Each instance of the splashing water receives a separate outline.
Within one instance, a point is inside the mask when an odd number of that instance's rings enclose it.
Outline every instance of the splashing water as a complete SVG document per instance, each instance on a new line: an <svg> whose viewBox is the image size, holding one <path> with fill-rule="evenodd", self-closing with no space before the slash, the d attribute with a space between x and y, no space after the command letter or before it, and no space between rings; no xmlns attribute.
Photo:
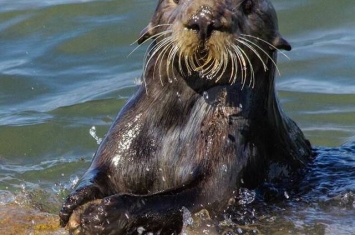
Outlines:
<svg viewBox="0 0 355 235"><path fill-rule="evenodd" d="M251 204L256 199L256 195L255 191L246 189L245 188L241 188L239 192L239 199L238 204L240 205L244 205Z"/></svg>
<svg viewBox="0 0 355 235"><path fill-rule="evenodd" d="M96 133L96 127L94 126L92 126L89 131L90 135L95 139L98 145L102 142L102 138L99 138Z"/></svg>
<svg viewBox="0 0 355 235"><path fill-rule="evenodd" d="M204 99L207 100L209 99L209 95L208 92L204 91L203 94Z"/></svg>

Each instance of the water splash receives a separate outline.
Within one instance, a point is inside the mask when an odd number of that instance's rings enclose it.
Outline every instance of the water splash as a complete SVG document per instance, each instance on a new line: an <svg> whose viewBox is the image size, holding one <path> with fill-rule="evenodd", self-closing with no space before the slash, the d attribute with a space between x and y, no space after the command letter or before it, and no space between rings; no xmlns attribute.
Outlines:
<svg viewBox="0 0 355 235"><path fill-rule="evenodd" d="M224 164L221 166L221 170L224 172L228 172L228 166L225 164Z"/></svg>
<svg viewBox="0 0 355 235"><path fill-rule="evenodd" d="M191 212L186 208L184 207L182 208L183 214L183 223L184 227L190 225L192 225L194 221L192 217L192 216Z"/></svg>
<svg viewBox="0 0 355 235"><path fill-rule="evenodd" d="M92 126L89 131L90 135L95 139L98 145L102 142L102 138L99 138L96 133L96 127L94 126Z"/></svg>
<svg viewBox="0 0 355 235"><path fill-rule="evenodd" d="M138 86L142 85L143 84L143 80L139 77L136 77L134 80L134 84Z"/></svg>
<svg viewBox="0 0 355 235"><path fill-rule="evenodd" d="M181 233L181 235L187 235L189 234L186 229L187 227L192 225L194 222L194 218L193 220L192 215L190 211L185 207L184 208L183 206L182 211L183 227Z"/></svg>
<svg viewBox="0 0 355 235"><path fill-rule="evenodd" d="M138 234L141 234L139 235L143 234L146 229L143 227L138 227L137 230Z"/></svg>
<svg viewBox="0 0 355 235"><path fill-rule="evenodd" d="M245 188L241 188L239 192L239 199L238 204L241 205L246 205L250 204L255 201L256 197L256 195L255 191L246 189Z"/></svg>
<svg viewBox="0 0 355 235"><path fill-rule="evenodd" d="M176 94L179 102L181 102L181 95L178 91Z"/></svg>
<svg viewBox="0 0 355 235"><path fill-rule="evenodd" d="M76 175L72 175L70 178L69 182L70 184L70 188L72 188L72 189L76 186L79 181L79 177Z"/></svg>
<svg viewBox="0 0 355 235"><path fill-rule="evenodd" d="M4 190L0 190L0 205L4 205L15 201L15 195L8 191Z"/></svg>
<svg viewBox="0 0 355 235"><path fill-rule="evenodd" d="M204 91L203 94L204 99L207 100L209 99L209 95L208 92Z"/></svg>

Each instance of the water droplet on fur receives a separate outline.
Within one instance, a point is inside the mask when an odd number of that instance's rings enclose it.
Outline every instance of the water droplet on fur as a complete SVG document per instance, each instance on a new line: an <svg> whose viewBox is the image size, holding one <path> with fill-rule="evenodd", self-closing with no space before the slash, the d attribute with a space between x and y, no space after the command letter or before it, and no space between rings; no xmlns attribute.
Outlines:
<svg viewBox="0 0 355 235"><path fill-rule="evenodd" d="M143 234L144 230L145 231L144 227L138 227L137 230L138 234Z"/></svg>
<svg viewBox="0 0 355 235"><path fill-rule="evenodd" d="M150 170L147 166L146 171L148 171L149 173Z"/></svg>
<svg viewBox="0 0 355 235"><path fill-rule="evenodd" d="M162 178L163 182L167 181L166 180L164 176Z"/></svg>
<svg viewBox="0 0 355 235"><path fill-rule="evenodd" d="M238 204L241 205L246 205L251 203L255 200L256 196L256 195L255 191L242 188L241 190L240 188L239 195L239 199Z"/></svg>
<svg viewBox="0 0 355 235"><path fill-rule="evenodd" d="M251 214L254 218L255 216L255 209L253 209Z"/></svg>
<svg viewBox="0 0 355 235"><path fill-rule="evenodd" d="M100 144L102 140L102 138L99 138L96 133L96 127L94 126L92 126L89 131L90 135L96 140L97 144Z"/></svg>
<svg viewBox="0 0 355 235"><path fill-rule="evenodd" d="M209 98L208 92L204 91L206 92L203 92L203 95L204 99L208 100Z"/></svg>
<svg viewBox="0 0 355 235"><path fill-rule="evenodd" d="M171 83L174 81L169 77L168 78L168 82Z"/></svg>
<svg viewBox="0 0 355 235"><path fill-rule="evenodd" d="M228 170L228 166L224 164L222 166L222 171L227 172Z"/></svg>
<svg viewBox="0 0 355 235"><path fill-rule="evenodd" d="M285 198L287 199L291 198L290 197L287 191L285 191L284 194Z"/></svg>
<svg viewBox="0 0 355 235"><path fill-rule="evenodd" d="M243 233L243 230L240 228L238 228L237 231L240 235L241 234Z"/></svg>
<svg viewBox="0 0 355 235"><path fill-rule="evenodd" d="M178 91L176 94L179 102L180 100L181 102L181 95Z"/></svg>

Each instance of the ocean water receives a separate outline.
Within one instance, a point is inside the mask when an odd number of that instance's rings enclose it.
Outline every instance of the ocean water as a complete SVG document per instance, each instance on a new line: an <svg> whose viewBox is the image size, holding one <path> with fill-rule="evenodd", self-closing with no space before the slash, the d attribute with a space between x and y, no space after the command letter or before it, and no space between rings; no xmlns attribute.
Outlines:
<svg viewBox="0 0 355 235"><path fill-rule="evenodd" d="M141 47L129 56L136 46L135 42L140 32L149 21L157 1L137 0L0 0L0 195L17 195L26 192L45 192L60 201L67 190L71 188L88 167L93 154L98 146L97 139L104 136L119 110L136 88L135 82L142 72L143 57L146 47ZM319 154L303 184L304 194L289 193L283 202L271 203L259 210L259 215L269 219L264 226L258 227L259 234L355 234L355 38L355 2L351 0L332 1L328 0L274 0L273 4L278 11L280 32L293 45L293 50L286 53L287 57L280 55L278 64L281 74L277 78L277 87L283 108L300 126ZM12 202L12 197L0 196L1 203ZM47 207L49 212L56 213L58 207ZM41 203L49 204L53 201L49 200ZM249 232L244 229L241 234Z"/></svg>

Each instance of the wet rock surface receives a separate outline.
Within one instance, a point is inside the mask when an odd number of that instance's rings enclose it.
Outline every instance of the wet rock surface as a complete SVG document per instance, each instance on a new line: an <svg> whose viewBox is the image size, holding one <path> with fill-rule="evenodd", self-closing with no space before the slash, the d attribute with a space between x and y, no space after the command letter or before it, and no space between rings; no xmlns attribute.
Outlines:
<svg viewBox="0 0 355 235"><path fill-rule="evenodd" d="M57 215L51 214L46 212L42 212L27 206L21 206L15 203L11 203L9 204L0 204L0 234L5 235L44 235L61 235L68 234L65 229L59 227L59 219Z"/></svg>

